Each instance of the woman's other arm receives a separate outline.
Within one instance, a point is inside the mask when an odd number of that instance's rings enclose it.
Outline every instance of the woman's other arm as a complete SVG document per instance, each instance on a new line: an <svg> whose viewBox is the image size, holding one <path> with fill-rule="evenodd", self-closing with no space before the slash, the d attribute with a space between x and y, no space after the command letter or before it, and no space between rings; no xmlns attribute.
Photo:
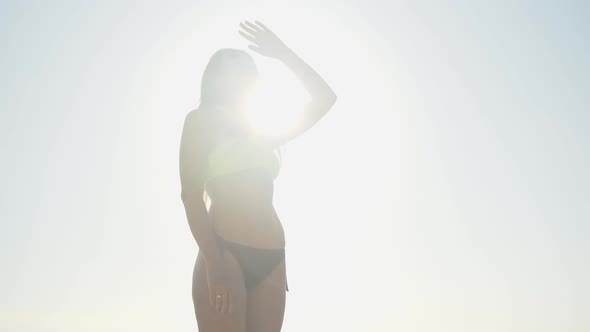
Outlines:
<svg viewBox="0 0 590 332"><path fill-rule="evenodd" d="M211 136L208 131L205 123L200 118L201 115L192 110L186 117L181 139L179 163L181 184L181 195L190 229L195 240L205 259L207 265L218 265L221 260L221 256L212 224L209 219L209 215L204 200L203 202L204 181L207 169L207 158L209 150L211 146Z"/></svg>
<svg viewBox="0 0 590 332"><path fill-rule="evenodd" d="M320 75L311 67L307 64L296 54L289 49L278 59L284 64L297 76L311 97L311 101L307 104L302 117L301 129L304 131L311 127L329 111L336 101L337 97L335 93Z"/></svg>

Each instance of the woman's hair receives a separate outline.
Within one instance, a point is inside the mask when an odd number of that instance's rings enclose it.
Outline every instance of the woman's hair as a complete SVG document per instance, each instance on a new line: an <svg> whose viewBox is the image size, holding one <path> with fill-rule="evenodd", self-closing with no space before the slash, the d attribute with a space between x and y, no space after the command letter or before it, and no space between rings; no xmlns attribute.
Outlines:
<svg viewBox="0 0 590 332"><path fill-rule="evenodd" d="M241 102L254 85L258 77L258 71L255 63L252 57L245 51L237 49L225 48L217 51L212 55L204 71L201 82L201 104L206 105L218 105Z"/></svg>
<svg viewBox="0 0 590 332"><path fill-rule="evenodd" d="M200 105L205 107L210 106L219 106L231 104L241 104L246 96L254 86L258 76L258 71L253 58L245 51L237 49L225 48L217 51L212 55L204 71L201 82L201 88ZM283 157L280 148L276 147L275 152L279 162L279 167L282 166ZM202 195L206 204L210 201L206 189Z"/></svg>

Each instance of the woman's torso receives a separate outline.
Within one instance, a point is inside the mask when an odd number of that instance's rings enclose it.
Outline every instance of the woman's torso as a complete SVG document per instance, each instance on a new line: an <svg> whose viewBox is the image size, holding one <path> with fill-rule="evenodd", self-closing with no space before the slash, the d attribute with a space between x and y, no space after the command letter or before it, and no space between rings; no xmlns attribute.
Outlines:
<svg viewBox="0 0 590 332"><path fill-rule="evenodd" d="M274 180L278 171L278 161L272 150L252 143L246 136L238 136L228 137L223 130L218 130L213 146L208 156L209 167L206 184L206 189L211 201L209 212L216 231L220 236L226 240L260 248L280 248L285 246L284 231L273 204Z"/></svg>
<svg viewBox="0 0 590 332"><path fill-rule="evenodd" d="M211 181L208 186L208 193L211 199L211 204L209 211L216 232L223 238L230 241L261 248L279 248L284 247L284 234L282 226L272 202L272 179L263 169L253 169L217 178Z"/></svg>

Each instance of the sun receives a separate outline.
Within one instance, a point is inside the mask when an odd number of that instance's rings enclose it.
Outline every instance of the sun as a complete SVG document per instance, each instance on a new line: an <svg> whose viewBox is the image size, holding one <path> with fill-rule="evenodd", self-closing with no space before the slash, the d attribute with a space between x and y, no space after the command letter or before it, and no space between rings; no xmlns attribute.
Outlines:
<svg viewBox="0 0 590 332"><path fill-rule="evenodd" d="M303 111L305 105L309 98L304 89L294 76L279 64L271 60L264 60L257 63L260 75L255 87L247 99L244 108L247 120L252 128L259 134L267 136L279 135L289 131Z"/></svg>

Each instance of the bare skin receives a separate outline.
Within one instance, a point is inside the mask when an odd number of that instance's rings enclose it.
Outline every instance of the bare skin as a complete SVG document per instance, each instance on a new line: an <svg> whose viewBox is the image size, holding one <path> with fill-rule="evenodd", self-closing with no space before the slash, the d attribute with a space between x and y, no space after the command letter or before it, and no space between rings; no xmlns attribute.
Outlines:
<svg viewBox="0 0 590 332"><path fill-rule="evenodd" d="M283 229L272 203L272 195L235 192L235 188L253 188L252 179L236 174L213 179L207 186L212 195L212 205L208 212L202 199L206 156L215 142L214 132L207 124L207 119L192 111L185 120L180 153L180 168L183 200L190 228L199 247L199 252L193 272L193 299L199 332L279 332L283 322L285 305L286 265L284 260L263 280L254 288L246 289L241 269L235 257L228 250L221 254L217 248L215 234L227 240L256 248L275 249L285 247L285 239ZM336 101L335 94L322 78L281 41L273 32L261 23L244 22L240 24L240 35L253 44L248 47L259 54L279 60L289 68L300 80L312 97L299 121L291 132L272 138L265 138L263 143L271 149L305 132L324 116Z"/></svg>

